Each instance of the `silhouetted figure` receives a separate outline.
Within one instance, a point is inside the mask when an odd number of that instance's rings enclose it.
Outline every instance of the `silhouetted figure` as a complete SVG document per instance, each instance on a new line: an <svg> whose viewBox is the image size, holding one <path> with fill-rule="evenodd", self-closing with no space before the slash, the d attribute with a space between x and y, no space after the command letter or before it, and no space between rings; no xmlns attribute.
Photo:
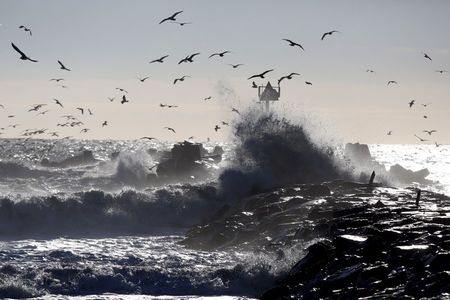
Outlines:
<svg viewBox="0 0 450 300"><path fill-rule="evenodd" d="M144 81L145 83L145 79L146 80L150 77L145 77L143 78L138 78L139 81L143 83Z"/></svg>
<svg viewBox="0 0 450 300"><path fill-rule="evenodd" d="M394 84L399 84L395 81L391 80L392 81L388 81L387 85Z"/></svg>
<svg viewBox="0 0 450 300"><path fill-rule="evenodd" d="M243 64L227 64L233 68L238 68L240 66L245 65Z"/></svg>
<svg viewBox="0 0 450 300"><path fill-rule="evenodd" d="M294 47L296 46L300 48L304 51L304 48L298 43L291 41L293 40L287 39L281 39L288 42L290 44L288 45Z"/></svg>
<svg viewBox="0 0 450 300"><path fill-rule="evenodd" d="M66 68L64 64L59 60L57 61L60 66L60 69L68 71L72 71L70 69Z"/></svg>
<svg viewBox="0 0 450 300"><path fill-rule="evenodd" d="M293 72L286 76L282 76L279 80L278 78L278 85L280 85L281 81L285 79L289 79L287 80L293 79L291 78L295 75L299 76L300 75L299 73L295 73Z"/></svg>
<svg viewBox="0 0 450 300"><path fill-rule="evenodd" d="M30 36L32 36L32 32L31 29L26 27L27 26L22 25L17 28L21 29L25 30L24 31L29 33Z"/></svg>
<svg viewBox="0 0 450 300"><path fill-rule="evenodd" d="M415 104L415 100L413 100L408 103L410 108Z"/></svg>
<svg viewBox="0 0 450 300"><path fill-rule="evenodd" d="M179 11L177 12L176 12L172 15L169 17L165 18L158 23L161 24L167 21L176 21L176 16L184 11Z"/></svg>
<svg viewBox="0 0 450 300"><path fill-rule="evenodd" d="M13 43L11 43L12 46L14 50L18 52L21 56L20 59L23 60L28 60L32 62L39 62L36 60L34 60L30 58L25 54Z"/></svg>
<svg viewBox="0 0 450 300"><path fill-rule="evenodd" d="M232 52L228 51L224 51L222 52L214 53L209 56L208 58L211 58L215 56L224 57L225 54L230 53Z"/></svg>
<svg viewBox="0 0 450 300"><path fill-rule="evenodd" d="M428 59L428 60L432 61L432 59L427 53L423 52L424 58Z"/></svg>
<svg viewBox="0 0 450 300"><path fill-rule="evenodd" d="M260 78L264 79L265 78L264 76L268 73L274 70L272 69L265 71L259 74L253 75L248 78L248 80L254 78Z"/></svg>
<svg viewBox="0 0 450 300"><path fill-rule="evenodd" d="M150 61L149 64L158 62L159 63L163 63L165 58L169 57L169 55L164 55L166 56L163 56L157 59Z"/></svg>
<svg viewBox="0 0 450 300"><path fill-rule="evenodd" d="M123 104L129 102L129 100L127 100L125 95L122 96L121 104Z"/></svg>
<svg viewBox="0 0 450 300"><path fill-rule="evenodd" d="M321 40L324 40L325 37L329 35L331 35L335 33L340 33L340 32L336 30L331 30L333 31L326 32L322 35Z"/></svg>
<svg viewBox="0 0 450 300"><path fill-rule="evenodd" d="M186 79L184 78L188 78L191 76L186 76L186 75L179 78L176 78L173 83L175 85L178 81L182 82Z"/></svg>
<svg viewBox="0 0 450 300"><path fill-rule="evenodd" d="M56 102L54 103L62 107L63 109L63 106L61 102L57 99L52 99Z"/></svg>

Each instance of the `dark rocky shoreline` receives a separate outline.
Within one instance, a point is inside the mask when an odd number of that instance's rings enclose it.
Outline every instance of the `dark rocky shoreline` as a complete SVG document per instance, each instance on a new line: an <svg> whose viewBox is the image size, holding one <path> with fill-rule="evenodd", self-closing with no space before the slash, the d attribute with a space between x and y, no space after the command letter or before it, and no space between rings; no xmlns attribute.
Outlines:
<svg viewBox="0 0 450 300"><path fill-rule="evenodd" d="M305 256L293 266L290 271L279 279L276 285L262 295L260 299L330 299L437 298L450 298L450 197L422 190L420 202L416 205L416 189L400 189L340 181L317 184L300 184L271 190L245 198L233 207L226 206L207 222L191 229L183 243L190 247L207 250L233 248L244 249L259 249L284 255L282 249L298 243L310 243Z"/></svg>

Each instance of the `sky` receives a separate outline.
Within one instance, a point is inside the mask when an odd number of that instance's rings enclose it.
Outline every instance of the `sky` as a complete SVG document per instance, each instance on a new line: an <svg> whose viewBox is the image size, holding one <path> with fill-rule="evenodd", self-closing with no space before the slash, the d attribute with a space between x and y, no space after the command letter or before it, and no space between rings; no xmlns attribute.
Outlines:
<svg viewBox="0 0 450 300"><path fill-rule="evenodd" d="M231 122L238 116L231 109L262 108L257 102L257 90L252 88L249 76L274 68L264 79L255 80L258 85L271 81L274 85L280 77L296 71L302 75L281 82L281 98L271 109L296 121L307 118L347 142L382 143L418 143L416 135L433 143L450 144L450 131L450 73L439 74L436 70L450 70L450 17L450 1L400 1L277 1L145 0L0 0L0 105L0 127L1 137L18 137L27 129L48 129L40 138L48 138L51 131L57 131L60 137L70 136L89 139L136 139L148 135L164 140L182 140L192 136L201 141L207 138L218 141L230 139L230 129L224 126L216 132L213 128L222 121ZM62 115L74 115L85 124L80 127L59 127L55 124L66 122ZM22 61L11 46L11 41L38 63ZM178 10L177 21L192 23L182 26L170 22L158 23ZM180 59L200 51L193 63L177 64ZM127 89L130 103L120 104L122 95L116 87ZM300 43L305 50L289 46L284 37ZM208 58L213 52L232 51L223 57ZM170 55L162 64L148 62L164 55ZM32 104L47 104L36 112L28 112ZM94 115L82 115L76 107L89 108ZM322 33L332 30L340 31L321 40ZM64 78L63 89L50 78ZM61 60L71 71L60 70L57 60ZM174 79L185 75L191 76L184 81L173 84ZM18 28L21 24L31 29L32 35ZM160 103L179 106L175 108L160 108ZM65 107L59 107L52 101L58 98ZM235 70L227 64L245 64ZM150 76L143 84L136 78ZM430 136L422 130L438 130ZM176 133L166 130L166 126L174 128ZM410 108L408 104L414 98L415 104ZM391 79L399 83L386 85ZM425 59L424 51L433 59ZM87 133L79 132L84 128L90 129ZM108 126L101 127L104 121L108 121ZM44 116L37 113L49 110ZM112 103L107 97L116 97Z"/></svg>

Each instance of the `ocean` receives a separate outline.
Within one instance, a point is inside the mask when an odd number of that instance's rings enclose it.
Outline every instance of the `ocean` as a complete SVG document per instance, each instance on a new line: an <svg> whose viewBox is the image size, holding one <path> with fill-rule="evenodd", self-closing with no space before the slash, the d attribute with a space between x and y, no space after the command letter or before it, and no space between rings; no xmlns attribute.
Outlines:
<svg viewBox="0 0 450 300"><path fill-rule="evenodd" d="M185 178L169 178L165 181L154 181L154 167L165 155L163 150L170 149L172 144L155 141L71 140L1 139L0 147L0 298L81 299L253 299L272 286L279 276L290 269L295 262L302 257L302 244L293 249L283 259L263 252L248 252L235 249L204 251L189 249L180 243L189 227L206 220L222 206L212 192L222 171L233 157L233 144L204 143L204 148L210 152L217 146L224 148L223 160L219 162L211 159L200 162L209 172L207 176L189 176ZM372 156L387 167L396 164L415 170L426 168L431 172L427 178L434 182L425 188L450 195L450 145L369 145ZM57 163L71 156L79 157L64 164Z"/></svg>

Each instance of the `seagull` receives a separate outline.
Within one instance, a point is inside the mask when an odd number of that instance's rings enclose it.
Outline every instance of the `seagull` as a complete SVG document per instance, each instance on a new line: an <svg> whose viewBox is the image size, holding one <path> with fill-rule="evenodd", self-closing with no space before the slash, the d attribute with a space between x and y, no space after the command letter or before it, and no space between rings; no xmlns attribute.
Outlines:
<svg viewBox="0 0 450 300"><path fill-rule="evenodd" d="M390 136L391 134L392 136L392 131L390 131L386 134Z"/></svg>
<svg viewBox="0 0 450 300"><path fill-rule="evenodd" d="M180 78L176 78L173 83L174 84L178 83L177 82L177 81L181 81L181 82L185 80L185 78L191 77L189 76L185 76L187 75L183 76Z"/></svg>
<svg viewBox="0 0 450 300"><path fill-rule="evenodd" d="M0 104L0 107L3 108L4 108L4 105Z"/></svg>
<svg viewBox="0 0 450 300"><path fill-rule="evenodd" d="M165 58L166 58L170 55L166 55L164 56L163 56L157 59L150 61L149 64L158 62L159 63L163 63Z"/></svg>
<svg viewBox="0 0 450 300"><path fill-rule="evenodd" d="M281 77L278 81L278 85L280 85L280 82L284 79L289 79L287 80L293 79L291 78L295 75L301 75L298 73L293 73L295 72L289 74L289 75Z"/></svg>
<svg viewBox="0 0 450 300"><path fill-rule="evenodd" d="M443 144L437 144L439 143L435 142L435 146L438 147L442 145Z"/></svg>
<svg viewBox="0 0 450 300"><path fill-rule="evenodd" d="M216 132L220 129L222 128L217 125L216 124L214 129Z"/></svg>
<svg viewBox="0 0 450 300"><path fill-rule="evenodd" d="M83 116L84 114L84 109L80 107L75 108L80 111Z"/></svg>
<svg viewBox="0 0 450 300"><path fill-rule="evenodd" d="M179 11L177 12L176 12L172 15L171 16L164 19L159 22L159 24L161 24L165 22L170 20L171 21L176 21L176 16L184 11Z"/></svg>
<svg viewBox="0 0 450 300"><path fill-rule="evenodd" d="M321 40L325 40L323 39L328 35L332 35L334 33L342 33L336 30L331 30L333 31L326 32L322 35Z"/></svg>
<svg viewBox="0 0 450 300"><path fill-rule="evenodd" d="M424 114L423 118L426 119L429 117L425 115Z"/></svg>
<svg viewBox="0 0 450 300"><path fill-rule="evenodd" d="M175 107L175 108L179 106L174 105L162 104L161 102L159 106L162 107L172 108Z"/></svg>
<svg viewBox="0 0 450 300"><path fill-rule="evenodd" d="M143 83L143 82L149 78L150 77L146 77L142 78L136 78Z"/></svg>
<svg viewBox="0 0 450 300"><path fill-rule="evenodd" d="M59 60L57 62L59 63L60 67L60 69L68 71L72 71L71 70L65 67L63 63Z"/></svg>
<svg viewBox="0 0 450 300"><path fill-rule="evenodd" d="M48 80L51 81L56 81L57 82L62 81L65 79L63 78L55 78Z"/></svg>
<svg viewBox="0 0 450 300"><path fill-rule="evenodd" d="M304 52L304 48L298 43L291 41L293 40L287 39L281 39L288 42L290 47L291 45L292 47L297 46L303 50Z"/></svg>
<svg viewBox="0 0 450 300"><path fill-rule="evenodd" d="M432 59L427 53L423 52L424 58L429 59L431 62L432 60Z"/></svg>
<svg viewBox="0 0 450 300"><path fill-rule="evenodd" d="M366 72L373 73L375 73L375 71L371 69L367 69Z"/></svg>
<svg viewBox="0 0 450 300"><path fill-rule="evenodd" d="M102 124L102 128L103 127L108 125L108 121L104 121Z"/></svg>
<svg viewBox="0 0 450 300"><path fill-rule="evenodd" d="M221 120L221 124L225 126L229 126L229 123L222 121Z"/></svg>
<svg viewBox="0 0 450 300"><path fill-rule="evenodd" d="M207 96L209 97L206 97L203 99L204 101L209 100L213 99L212 98L212 96Z"/></svg>
<svg viewBox="0 0 450 300"><path fill-rule="evenodd" d="M449 73L448 72L447 70L437 70L434 72L437 72L441 74L445 73Z"/></svg>
<svg viewBox="0 0 450 300"><path fill-rule="evenodd" d="M36 111L40 109L42 107L47 105L45 104L37 104L33 106L33 109L32 107L29 111L28 109L29 113L31 111Z"/></svg>
<svg viewBox="0 0 450 300"><path fill-rule="evenodd" d="M248 78L248 80L254 78L258 78L258 77L263 79L265 78L264 76L268 73L274 70L272 69L268 70L267 70L259 74L253 75Z"/></svg>
<svg viewBox="0 0 450 300"><path fill-rule="evenodd" d="M81 130L80 133L86 133L91 129L85 128Z"/></svg>
<svg viewBox="0 0 450 300"><path fill-rule="evenodd" d="M415 134L413 135L420 140L422 142L428 141L428 140L421 138Z"/></svg>
<svg viewBox="0 0 450 300"><path fill-rule="evenodd" d="M227 64L233 68L238 68L240 66L245 65L243 64Z"/></svg>
<svg viewBox="0 0 450 300"><path fill-rule="evenodd" d="M173 128L169 127L165 127L163 128L173 132L173 133L177 133L176 132Z"/></svg>
<svg viewBox="0 0 450 300"><path fill-rule="evenodd" d="M172 23L179 24L177 25L183 26L189 24L193 24L190 22L174 22L176 21L170 23Z"/></svg>
<svg viewBox="0 0 450 300"><path fill-rule="evenodd" d="M43 111L37 114L38 115L43 115L50 111L51 110L46 110L44 111Z"/></svg>
<svg viewBox="0 0 450 300"><path fill-rule="evenodd" d="M140 139L145 140L150 140L148 141L155 140L157 139L153 137L143 136L145 137L141 137Z"/></svg>
<svg viewBox="0 0 450 300"><path fill-rule="evenodd" d="M56 137L60 137L59 136L58 132L49 132L49 135Z"/></svg>
<svg viewBox="0 0 450 300"><path fill-rule="evenodd" d="M258 87L254 81L252 83L252 88L257 88Z"/></svg>
<svg viewBox="0 0 450 300"><path fill-rule="evenodd" d="M115 99L115 97L110 98L112 97L107 97L110 102L113 102Z"/></svg>
<svg viewBox="0 0 450 300"><path fill-rule="evenodd" d="M63 106L61 102L57 99L53 99L55 102L55 104L60 105L63 109Z"/></svg>
<svg viewBox="0 0 450 300"><path fill-rule="evenodd" d="M115 88L115 89L128 94L128 91L124 90L126 89L120 88Z"/></svg>
<svg viewBox="0 0 450 300"><path fill-rule="evenodd" d="M308 81L305 81L305 84L308 85L312 85L312 83Z"/></svg>
<svg viewBox="0 0 450 300"><path fill-rule="evenodd" d="M220 53L215 53L211 54L208 58L211 58L215 56L224 57L225 54L230 53L231 53L231 52L227 50L228 51L218 52Z"/></svg>
<svg viewBox="0 0 450 300"><path fill-rule="evenodd" d="M429 107L427 106L433 103L427 103L425 104L420 104L424 107Z"/></svg>
<svg viewBox="0 0 450 300"><path fill-rule="evenodd" d="M121 102L119 103L123 104L129 102L129 100L127 100L125 95L123 95L122 98Z"/></svg>
<svg viewBox="0 0 450 300"><path fill-rule="evenodd" d="M236 108L232 107L232 112L235 112L240 115L240 113Z"/></svg>
<svg viewBox="0 0 450 300"><path fill-rule="evenodd" d="M408 103L410 108L415 104L415 100L413 100Z"/></svg>
<svg viewBox="0 0 450 300"><path fill-rule="evenodd" d="M178 64L180 64L184 62L188 62L192 63L193 62L193 58L201 53L195 53L187 56L183 59L178 62Z"/></svg>
<svg viewBox="0 0 450 300"><path fill-rule="evenodd" d="M25 26L22 25L17 28L23 29L25 32L29 32L30 36L32 36L32 32L30 28L28 28Z"/></svg>
<svg viewBox="0 0 450 300"><path fill-rule="evenodd" d="M89 115L93 115L92 111L88 108Z"/></svg>
<svg viewBox="0 0 450 300"><path fill-rule="evenodd" d="M32 62L39 62L36 60L34 60L30 58L25 54L13 43L11 43L12 46L14 50L15 50L21 55L20 59L23 60L28 60Z"/></svg>
<svg viewBox="0 0 450 300"><path fill-rule="evenodd" d="M392 81L388 81L387 85L394 84L399 84L395 81L391 80Z"/></svg>
<svg viewBox="0 0 450 300"><path fill-rule="evenodd" d="M423 130L424 133L429 133L427 134L432 135L432 133L437 132L437 130Z"/></svg>

